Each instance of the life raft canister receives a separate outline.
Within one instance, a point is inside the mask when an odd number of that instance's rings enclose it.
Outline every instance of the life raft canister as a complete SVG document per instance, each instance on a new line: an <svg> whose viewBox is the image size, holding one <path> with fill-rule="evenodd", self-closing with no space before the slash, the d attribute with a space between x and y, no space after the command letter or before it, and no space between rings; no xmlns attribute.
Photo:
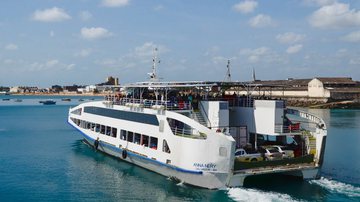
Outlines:
<svg viewBox="0 0 360 202"><path fill-rule="evenodd" d="M125 150L123 150L122 153L122 158L125 159L126 159L127 155L127 151Z"/></svg>

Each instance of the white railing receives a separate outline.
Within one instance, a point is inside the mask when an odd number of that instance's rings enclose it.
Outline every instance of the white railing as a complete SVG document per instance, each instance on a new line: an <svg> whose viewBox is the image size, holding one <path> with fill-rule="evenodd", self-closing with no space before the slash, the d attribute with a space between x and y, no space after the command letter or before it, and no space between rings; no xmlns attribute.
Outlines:
<svg viewBox="0 0 360 202"><path fill-rule="evenodd" d="M206 134L201 133L193 129L187 129L183 128L171 127L171 129L173 133L173 134L178 136L190 138L197 139L206 139Z"/></svg>
<svg viewBox="0 0 360 202"><path fill-rule="evenodd" d="M279 134L286 133L300 133L300 124L293 124L287 125L279 124L275 124L275 133L281 133Z"/></svg>
<svg viewBox="0 0 360 202"><path fill-rule="evenodd" d="M312 114L304 111L293 109L287 109L287 114L290 114L295 115L308 120L316 124L317 127L321 129L326 130L326 125L323 119L320 118L315 115Z"/></svg>
<svg viewBox="0 0 360 202"><path fill-rule="evenodd" d="M192 108L191 103L187 101L180 101L176 102L168 101L155 100L143 99L123 98L118 98L114 96L108 96L104 99L108 101L109 101L116 105L120 105L124 106L135 107L150 108L155 109L176 110L191 110Z"/></svg>

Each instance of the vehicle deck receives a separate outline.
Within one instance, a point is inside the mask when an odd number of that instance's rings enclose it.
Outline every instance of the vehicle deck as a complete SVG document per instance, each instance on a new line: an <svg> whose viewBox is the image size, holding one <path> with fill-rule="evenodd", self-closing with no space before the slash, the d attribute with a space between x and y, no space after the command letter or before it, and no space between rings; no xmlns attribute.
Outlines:
<svg viewBox="0 0 360 202"><path fill-rule="evenodd" d="M300 157L279 160L267 161L247 162L241 162L236 159L235 158L234 167L234 172L241 172L249 170L253 171L258 170L267 170L282 169L286 169L290 168L295 167L299 168L299 166L305 166L303 165L310 166L314 166L314 156L312 155L308 155Z"/></svg>

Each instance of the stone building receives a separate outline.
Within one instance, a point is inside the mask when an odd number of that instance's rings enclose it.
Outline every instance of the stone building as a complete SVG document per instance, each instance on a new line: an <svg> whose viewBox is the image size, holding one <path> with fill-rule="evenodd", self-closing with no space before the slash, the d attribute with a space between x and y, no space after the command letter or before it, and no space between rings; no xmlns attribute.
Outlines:
<svg viewBox="0 0 360 202"><path fill-rule="evenodd" d="M278 98L290 100L294 100L308 102L324 103L332 101L336 101L360 99L360 83L351 79L353 78L343 77L317 77L312 79L294 79L290 78L286 80L270 80L264 81L258 80L234 87L228 90L226 94L231 94L235 93L239 95L246 95L250 94L251 96L269 98Z"/></svg>

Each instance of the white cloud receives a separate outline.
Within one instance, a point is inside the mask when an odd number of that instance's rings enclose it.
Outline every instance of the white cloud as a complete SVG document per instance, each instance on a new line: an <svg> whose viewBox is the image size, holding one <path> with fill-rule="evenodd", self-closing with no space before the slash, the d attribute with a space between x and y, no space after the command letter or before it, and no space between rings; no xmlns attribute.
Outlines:
<svg viewBox="0 0 360 202"><path fill-rule="evenodd" d="M164 6L160 4L160 5L155 6L154 9L155 11L159 11L164 9Z"/></svg>
<svg viewBox="0 0 360 202"><path fill-rule="evenodd" d="M208 55L213 56L217 54L218 54L218 53L220 49L218 46L213 46L209 48L204 54L204 56L210 56Z"/></svg>
<svg viewBox="0 0 360 202"><path fill-rule="evenodd" d="M161 61L161 55L162 55L170 50L166 47L166 46L158 44L156 44L152 42L145 42L143 45L136 47L128 52L127 54L122 54L122 56L118 58L109 58L97 60L95 62L96 64L117 70L120 68L124 69L137 68L147 68L147 71L150 71L151 67L152 58L154 53L154 49L157 48L158 50L158 56Z"/></svg>
<svg viewBox="0 0 360 202"><path fill-rule="evenodd" d="M92 18L92 14L88 11L81 11L79 14L80 19L84 21L87 21L91 19Z"/></svg>
<svg viewBox="0 0 360 202"><path fill-rule="evenodd" d="M340 49L336 52L336 56L338 57L342 57L347 55L348 54L348 50L346 49Z"/></svg>
<svg viewBox="0 0 360 202"><path fill-rule="evenodd" d="M226 58L222 56L216 56L212 57L212 60L213 64L218 64L216 65L220 64L218 65L224 65L224 66L226 65L228 60L230 59L228 58Z"/></svg>
<svg viewBox="0 0 360 202"><path fill-rule="evenodd" d="M301 44L298 44L288 47L289 48L285 51L289 54L294 54L300 52L303 47L303 45Z"/></svg>
<svg viewBox="0 0 360 202"><path fill-rule="evenodd" d="M81 36L85 39L89 40L93 40L102 38L106 38L112 36L113 34L106 29L101 27L95 27L89 28L85 27L81 29Z"/></svg>
<svg viewBox="0 0 360 202"><path fill-rule="evenodd" d="M83 49L78 52L74 54L74 56L79 57L85 57L89 56L92 52L92 49Z"/></svg>
<svg viewBox="0 0 360 202"><path fill-rule="evenodd" d="M241 49L239 58L243 57L242 56L242 55L247 57L247 61L250 63L254 63L261 64L261 66L265 67L265 66L269 67L270 64L273 63L277 65L281 64L285 64L288 63L288 59L282 55L279 54L275 51L267 47L263 46L258 48L252 49Z"/></svg>
<svg viewBox="0 0 360 202"><path fill-rule="evenodd" d="M70 64L68 65L67 65L65 69L67 70L71 70L75 68L73 67L77 66L74 64Z"/></svg>
<svg viewBox="0 0 360 202"><path fill-rule="evenodd" d="M304 0L305 4L310 5L315 5L320 6L329 5L334 3L338 1L336 0Z"/></svg>
<svg viewBox="0 0 360 202"><path fill-rule="evenodd" d="M328 29L334 29L338 28L351 27L360 26L360 11L354 9L350 10L350 8L349 4L337 3L333 3L335 4L324 6L315 11L310 17L309 19L309 23L314 27Z"/></svg>
<svg viewBox="0 0 360 202"><path fill-rule="evenodd" d="M146 42L141 46L135 47L135 48L132 54L134 56L140 57L144 57L145 56L147 58L153 56L154 50L156 47L158 50L158 54L160 54L164 53L168 51L168 47L167 49L166 47L161 45L157 45L152 42Z"/></svg>
<svg viewBox="0 0 360 202"><path fill-rule="evenodd" d="M349 64L354 65L360 65L360 59L358 58L354 59L350 59Z"/></svg>
<svg viewBox="0 0 360 202"><path fill-rule="evenodd" d="M277 35L276 38L280 43L286 44L290 44L302 41L305 37L305 35L297 34L292 32L288 32L286 33Z"/></svg>
<svg viewBox="0 0 360 202"><path fill-rule="evenodd" d="M6 59L2 61L4 62L2 63L7 64L13 64L17 62L11 59Z"/></svg>
<svg viewBox="0 0 360 202"><path fill-rule="evenodd" d="M253 49L244 49L240 51L240 54L243 55L248 55L248 58L249 62L255 63L260 61L261 58L264 58L264 56L269 55L271 51L268 47L259 47L261 48Z"/></svg>
<svg viewBox="0 0 360 202"><path fill-rule="evenodd" d="M58 60L54 59L52 60L50 60L46 62L46 66L48 67L52 67L58 64L60 62Z"/></svg>
<svg viewBox="0 0 360 202"><path fill-rule="evenodd" d="M345 36L341 38L343 40L349 42L360 42L360 31L356 31L352 32Z"/></svg>
<svg viewBox="0 0 360 202"><path fill-rule="evenodd" d="M15 44L11 44L13 43L6 45L5 48L7 50L17 50L18 48L19 47Z"/></svg>
<svg viewBox="0 0 360 202"><path fill-rule="evenodd" d="M43 10L37 10L33 13L32 18L32 19L36 21L49 22L60 22L62 21L71 19L71 16L66 13L63 9L55 7L52 8Z"/></svg>
<svg viewBox="0 0 360 202"><path fill-rule="evenodd" d="M129 4L130 0L102 0L102 5L106 7L120 7L127 6Z"/></svg>
<svg viewBox="0 0 360 202"><path fill-rule="evenodd" d="M254 17L249 20L249 23L251 27L259 28L271 26L274 26L275 24L271 17L267 15L261 14L258 15Z"/></svg>
<svg viewBox="0 0 360 202"><path fill-rule="evenodd" d="M28 66L31 67L26 69L29 71L34 71L32 72L43 71L47 71L52 70L50 71L57 70L70 70L74 69L75 65L76 64L65 64L61 63L58 59L53 59L43 62L34 62L30 65Z"/></svg>
<svg viewBox="0 0 360 202"><path fill-rule="evenodd" d="M234 5L233 8L233 9L237 11L245 14L250 13L251 13L255 10L258 5L258 2L251 0L247 0L243 1L239 3Z"/></svg>

